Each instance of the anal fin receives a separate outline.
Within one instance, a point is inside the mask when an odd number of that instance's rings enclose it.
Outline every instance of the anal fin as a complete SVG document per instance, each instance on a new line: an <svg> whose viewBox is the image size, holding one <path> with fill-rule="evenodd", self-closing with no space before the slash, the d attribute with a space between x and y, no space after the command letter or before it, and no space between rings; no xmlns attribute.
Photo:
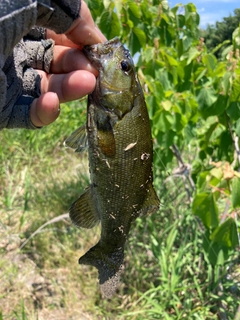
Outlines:
<svg viewBox="0 0 240 320"><path fill-rule="evenodd" d="M93 203L93 198L91 192L91 188L88 188L71 206L69 212L70 217L73 223L77 226L83 228L91 228L95 226L100 220L99 215Z"/></svg>

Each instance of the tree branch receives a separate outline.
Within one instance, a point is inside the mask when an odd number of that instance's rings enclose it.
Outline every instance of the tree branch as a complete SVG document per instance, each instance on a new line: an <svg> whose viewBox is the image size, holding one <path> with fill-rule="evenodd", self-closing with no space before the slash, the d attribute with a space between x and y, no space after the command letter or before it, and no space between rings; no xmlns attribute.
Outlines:
<svg viewBox="0 0 240 320"><path fill-rule="evenodd" d="M183 178L185 189L187 193L189 201L192 202L193 198L192 199L192 194L195 189L195 184L191 176L191 165L189 164L185 164L182 158L177 146L174 143L174 145L170 147L170 148L177 159L178 163L178 168L174 169L172 173L173 176L180 176ZM188 182L191 187L192 190L189 189Z"/></svg>

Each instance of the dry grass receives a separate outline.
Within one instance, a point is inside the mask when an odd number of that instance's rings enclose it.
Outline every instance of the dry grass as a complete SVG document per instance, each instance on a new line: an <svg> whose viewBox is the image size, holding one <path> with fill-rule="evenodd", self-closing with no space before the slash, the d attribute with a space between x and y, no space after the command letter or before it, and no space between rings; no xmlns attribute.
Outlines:
<svg viewBox="0 0 240 320"><path fill-rule="evenodd" d="M0 211L0 249L0 279L1 283L0 290L0 308L3 313L3 319L14 319L14 313L20 313L22 301L29 319L92 319L92 315L89 315L90 301L94 301L97 289L96 282L96 271L81 267L77 263L78 259L88 248L96 243L98 236L96 230L85 231L76 229L67 219L48 226L30 240L22 250L19 249L22 243L42 224L51 218L66 212L73 198L77 197L87 180L88 165L86 159L80 163L79 159L66 151L63 158L62 151L51 163L51 170L46 168L45 172L37 170L39 165L35 160L20 170L18 165L14 165L14 158L11 162L11 167L5 166L5 178L1 185L12 186L8 195L9 199L6 199L6 192L2 191L1 196L2 205ZM30 177L31 182L26 183L26 176ZM68 166L68 170L64 170L64 166ZM28 192L27 201L24 196ZM28 210L23 210L26 205Z"/></svg>

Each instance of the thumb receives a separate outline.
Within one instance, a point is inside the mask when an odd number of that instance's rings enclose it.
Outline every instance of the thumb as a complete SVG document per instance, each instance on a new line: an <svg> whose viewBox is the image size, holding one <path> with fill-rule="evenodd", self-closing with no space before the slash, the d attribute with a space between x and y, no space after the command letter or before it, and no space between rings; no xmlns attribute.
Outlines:
<svg viewBox="0 0 240 320"><path fill-rule="evenodd" d="M48 125L55 121L58 117L60 113L59 99L58 98L57 94L53 92L48 92L44 94L43 94L38 98L33 101L30 108L30 117L31 121L36 127L40 127Z"/></svg>

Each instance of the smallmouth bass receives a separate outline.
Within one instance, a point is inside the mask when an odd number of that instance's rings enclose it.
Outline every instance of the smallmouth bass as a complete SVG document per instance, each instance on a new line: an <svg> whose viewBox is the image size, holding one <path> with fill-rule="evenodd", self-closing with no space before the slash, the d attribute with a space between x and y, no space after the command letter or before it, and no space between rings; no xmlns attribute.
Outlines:
<svg viewBox="0 0 240 320"><path fill-rule="evenodd" d="M88 145L89 166L91 185L72 205L70 209L70 216L74 224L83 228L91 228L101 221L101 237L98 243L79 259L80 264L92 265L98 269L101 291L105 297L110 298L116 290L123 267L124 247L132 222L139 216L156 212L159 207L159 200L152 184L153 176L152 172L153 150L150 123L142 89L134 68L134 64L129 52L121 43L117 37L104 43L84 47L83 51L94 67L99 70L95 89L88 97L87 118L86 125L78 129L65 141L65 145L74 149L79 152Z"/></svg>

